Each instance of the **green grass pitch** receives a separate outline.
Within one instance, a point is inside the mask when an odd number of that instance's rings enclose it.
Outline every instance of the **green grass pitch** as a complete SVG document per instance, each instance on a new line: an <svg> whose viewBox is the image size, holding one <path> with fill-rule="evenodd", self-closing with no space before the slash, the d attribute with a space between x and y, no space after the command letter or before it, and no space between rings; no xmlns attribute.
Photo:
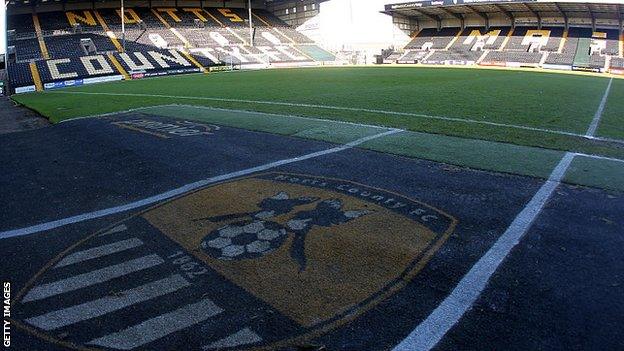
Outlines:
<svg viewBox="0 0 624 351"><path fill-rule="evenodd" d="M413 141L404 141L391 147L404 150L400 153L415 157L442 154L439 147L453 144L456 151L474 145L470 140L490 142L489 149L504 145L526 147L549 152L571 151L624 159L624 80L614 79L604 112L596 136L610 140L592 140L584 137L609 83L610 78L539 72L446 68L400 67L328 67L235 72L180 76L97 84L41 93L22 94L14 97L16 101L36 110L54 122L84 116L166 104L194 105L320 118L399 128L414 132L414 140L429 136L451 137L456 139L437 139L414 145ZM511 172L522 167L523 153L516 167L511 167ZM393 152L386 144L378 149ZM483 166L484 169L502 170L493 166ZM506 158L498 151L497 159Z"/></svg>

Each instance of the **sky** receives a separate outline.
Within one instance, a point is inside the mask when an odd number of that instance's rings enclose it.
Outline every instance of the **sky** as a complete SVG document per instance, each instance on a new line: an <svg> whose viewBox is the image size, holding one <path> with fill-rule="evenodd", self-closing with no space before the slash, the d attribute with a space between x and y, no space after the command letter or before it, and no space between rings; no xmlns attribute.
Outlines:
<svg viewBox="0 0 624 351"><path fill-rule="evenodd" d="M320 4L320 26L324 44L333 49L337 49L336 46L343 46L347 49L362 47L363 45L380 48L392 45L392 38L400 34L394 29L391 16L379 13L384 9L384 5L393 2L392 0L331 0Z"/></svg>

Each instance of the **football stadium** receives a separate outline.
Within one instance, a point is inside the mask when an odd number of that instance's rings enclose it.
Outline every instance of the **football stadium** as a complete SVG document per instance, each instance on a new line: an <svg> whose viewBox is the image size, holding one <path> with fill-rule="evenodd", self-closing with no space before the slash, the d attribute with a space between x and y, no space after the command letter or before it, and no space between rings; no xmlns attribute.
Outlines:
<svg viewBox="0 0 624 351"><path fill-rule="evenodd" d="M624 350L624 0L424 0L399 3L383 0L6 0L2 15L0 129L0 261L3 295L3 348L9 350L280 350L287 351Z"/></svg>

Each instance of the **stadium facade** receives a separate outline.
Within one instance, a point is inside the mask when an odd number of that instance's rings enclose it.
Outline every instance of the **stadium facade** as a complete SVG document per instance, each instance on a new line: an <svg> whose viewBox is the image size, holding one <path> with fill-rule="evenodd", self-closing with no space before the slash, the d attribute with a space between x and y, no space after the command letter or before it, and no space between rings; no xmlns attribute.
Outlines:
<svg viewBox="0 0 624 351"><path fill-rule="evenodd" d="M624 74L624 39L623 35L624 1L525 1L453 0L429 0L385 5L384 13L392 16L395 25L413 38L404 48L388 54L384 62L469 65L490 65L514 67L522 66L566 70L585 70Z"/></svg>

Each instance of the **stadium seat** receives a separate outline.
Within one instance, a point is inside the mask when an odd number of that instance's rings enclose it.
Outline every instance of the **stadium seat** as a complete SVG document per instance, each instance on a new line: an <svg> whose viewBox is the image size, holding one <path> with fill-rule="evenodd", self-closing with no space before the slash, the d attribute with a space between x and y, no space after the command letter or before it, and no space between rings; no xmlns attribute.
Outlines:
<svg viewBox="0 0 624 351"><path fill-rule="evenodd" d="M29 86L34 84L33 80L29 66L29 63L25 62L18 62L16 63L9 63L8 67L8 71L9 83L13 88L18 87Z"/></svg>
<svg viewBox="0 0 624 351"><path fill-rule="evenodd" d="M612 57L610 63L610 68L617 68L624 69L624 58L618 57Z"/></svg>
<svg viewBox="0 0 624 351"><path fill-rule="evenodd" d="M458 28L444 28L439 31L435 29L424 29L404 48L409 49L421 49L425 50L434 49L445 49L448 45L458 33L461 30Z"/></svg>
<svg viewBox="0 0 624 351"><path fill-rule="evenodd" d="M464 29L458 38L450 48L450 50L457 51L476 51L490 49L499 49L504 40L511 28L509 27L492 27L488 30L478 27L469 27Z"/></svg>
<svg viewBox="0 0 624 351"><path fill-rule="evenodd" d="M10 40L8 43L9 46L14 46L16 51L16 59L19 61L28 61L35 60L43 58L39 44L38 39L33 37L16 40Z"/></svg>

